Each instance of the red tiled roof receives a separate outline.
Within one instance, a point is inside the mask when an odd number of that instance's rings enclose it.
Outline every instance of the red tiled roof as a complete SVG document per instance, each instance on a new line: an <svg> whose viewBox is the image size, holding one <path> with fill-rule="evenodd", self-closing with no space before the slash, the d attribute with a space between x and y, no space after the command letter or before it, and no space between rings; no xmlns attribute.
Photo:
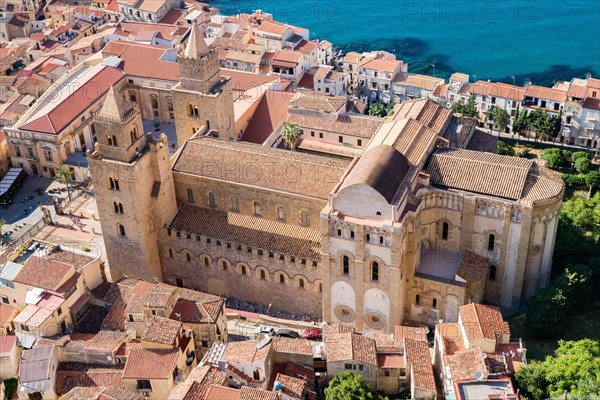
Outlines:
<svg viewBox="0 0 600 400"><path fill-rule="evenodd" d="M7 304L1 303L0 304L0 329L6 323L10 322L10 321L17 311L17 308ZM0 141L1 143L4 139L4 133L1 129L0 132Z"/></svg>
<svg viewBox="0 0 600 400"><path fill-rule="evenodd" d="M65 277L73 274L74 270L73 266L62 262L54 261L35 256L30 256L25 263L13 281L26 285L54 291L58 289Z"/></svg>
<svg viewBox="0 0 600 400"><path fill-rule="evenodd" d="M184 12L184 11L179 9L171 8L163 17L159 22L161 24L175 24L182 16Z"/></svg>
<svg viewBox="0 0 600 400"><path fill-rule="evenodd" d="M282 123L287 113L287 106L289 101L294 97L294 93L275 91L267 91L263 95L255 112L242 137L243 141L259 144L262 144Z"/></svg>
<svg viewBox="0 0 600 400"><path fill-rule="evenodd" d="M484 338L496 340L496 334L503 334L510 335L510 329L508 323L504 321L499 308L480 304L472 303L459 307L459 314L468 340L472 341L480 338Z"/></svg>
<svg viewBox="0 0 600 400"><path fill-rule="evenodd" d="M179 67L176 62L168 61L162 59L166 52L171 51L171 49L162 47L122 41L110 41L102 51L103 56L107 56L111 55L119 57L124 61L118 67L128 75L178 82L179 80Z"/></svg>
<svg viewBox="0 0 600 400"><path fill-rule="evenodd" d="M239 389L221 386L215 385L211 385L207 391L205 396L202 400L237 400L239 395ZM187 397L183 400L188 400Z"/></svg>
<svg viewBox="0 0 600 400"><path fill-rule="evenodd" d="M540 86L534 85L529 85L525 91L524 96L529 97L542 99L549 100L557 102L565 102L567 94L566 91Z"/></svg>
<svg viewBox="0 0 600 400"><path fill-rule="evenodd" d="M179 351L177 348L169 349L152 349L134 348L129 353L123 374L123 379L168 379L172 372L175 366Z"/></svg>
<svg viewBox="0 0 600 400"><path fill-rule="evenodd" d="M305 73L304 73L297 86L303 88L310 89L314 89L314 79L313 81L314 76L307 72Z"/></svg>
<svg viewBox="0 0 600 400"><path fill-rule="evenodd" d="M396 71L398 67L402 65L402 61L380 58L382 59L372 59L362 64L361 68L369 69L378 71L382 71L392 73Z"/></svg>
<svg viewBox="0 0 600 400"><path fill-rule="evenodd" d="M427 343L410 339L405 339L405 354L406 364L410 364L412 369L412 375L414 376L413 385L417 388L426 390L436 392L436 388L431 361L429 349Z"/></svg>
<svg viewBox="0 0 600 400"><path fill-rule="evenodd" d="M377 363L380 368L405 368L405 360L403 355L397 354L377 354Z"/></svg>
<svg viewBox="0 0 600 400"><path fill-rule="evenodd" d="M141 339L146 341L168 345L174 345L177 338L182 328L182 322L157 316L153 316L149 321L148 319L146 329L141 338Z"/></svg>
<svg viewBox="0 0 600 400"><path fill-rule="evenodd" d="M124 73L117 69L107 66L102 66L99 71L94 70L94 76L57 104L52 104L43 107L29 119L26 123L19 127L20 129L52 134L58 134L83 112L106 93L108 89L124 77Z"/></svg>
<svg viewBox="0 0 600 400"><path fill-rule="evenodd" d="M0 337L0 354L5 354L11 352L14 347L16 343L16 336L12 335L8 335L2 334Z"/></svg>

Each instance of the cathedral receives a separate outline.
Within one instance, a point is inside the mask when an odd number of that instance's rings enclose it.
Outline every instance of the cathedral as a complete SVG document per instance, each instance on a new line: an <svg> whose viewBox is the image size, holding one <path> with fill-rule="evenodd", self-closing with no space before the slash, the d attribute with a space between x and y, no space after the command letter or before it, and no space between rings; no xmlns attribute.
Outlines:
<svg viewBox="0 0 600 400"><path fill-rule="evenodd" d="M94 122L99 143L87 154L112 280L127 277L159 281L355 327L359 331L388 332L406 320L426 324L458 321L458 307L472 302L494 304L506 309L516 309L530 296L548 283L564 187L561 178L536 161L468 150L443 136L453 119L451 111L427 99L403 102L378 126L355 158L241 142L235 130L233 104L228 77L221 76L217 51L208 47L196 28L177 58L180 69L180 83L172 91L179 149L171 155L166 135L143 134L141 113L136 105L126 100L127 83L113 86ZM331 117L331 100L325 96L303 95L290 112Z"/></svg>

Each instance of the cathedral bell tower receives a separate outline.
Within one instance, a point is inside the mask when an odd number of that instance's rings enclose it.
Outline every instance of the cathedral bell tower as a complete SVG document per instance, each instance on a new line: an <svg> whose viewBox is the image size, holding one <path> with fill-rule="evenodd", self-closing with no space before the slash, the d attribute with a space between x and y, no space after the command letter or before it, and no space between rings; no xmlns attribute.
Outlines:
<svg viewBox="0 0 600 400"><path fill-rule="evenodd" d="M202 31L198 26L194 25L187 40L186 46L181 48L177 58L180 71L180 82L172 90L177 136L179 148L190 137L197 132L201 134L209 133L224 139L238 139L235 129L235 121L232 96L229 78L221 77L218 54L218 49L209 48L204 39Z"/></svg>
<svg viewBox="0 0 600 400"><path fill-rule="evenodd" d="M167 137L163 133L158 140L151 134L143 134L142 117L137 105L128 103L119 89L112 87L107 93L102 109L95 117L94 124L98 139L93 152L89 150L87 155L91 177L107 254L111 278L115 280L125 276L153 282L163 280L159 256L158 242L161 229L170 223L176 212L176 205L172 175L170 168L170 156Z"/></svg>

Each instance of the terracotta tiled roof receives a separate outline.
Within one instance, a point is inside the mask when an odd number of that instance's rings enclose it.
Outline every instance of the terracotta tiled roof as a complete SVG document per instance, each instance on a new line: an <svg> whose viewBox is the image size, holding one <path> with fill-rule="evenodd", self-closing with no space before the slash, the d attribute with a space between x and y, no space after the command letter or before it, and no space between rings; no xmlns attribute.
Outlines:
<svg viewBox="0 0 600 400"><path fill-rule="evenodd" d="M60 102L50 102L41 107L26 121L19 128L25 130L52 134L56 134L60 132L66 127L77 117L104 95L108 90L112 86L124 77L123 72L117 69L99 64L84 74L78 82L73 84L72 90L68 92L68 96L60 96Z"/></svg>
<svg viewBox="0 0 600 400"><path fill-rule="evenodd" d="M312 345L309 340L301 339L297 339L281 337L273 337L273 348L275 352L292 354L311 355L313 354L312 349Z"/></svg>
<svg viewBox="0 0 600 400"><path fill-rule="evenodd" d="M303 380L298 378L292 377L279 373L274 380L280 383L282 387L281 392L292 399L300 400L304 398L304 394L306 389L306 382Z"/></svg>
<svg viewBox="0 0 600 400"><path fill-rule="evenodd" d="M302 57L302 53L298 51L290 50L279 50L275 55L273 59L273 61L279 61L293 63L298 63L301 61Z"/></svg>
<svg viewBox="0 0 600 400"><path fill-rule="evenodd" d="M338 112L343 111L343 109L346 105L346 97L342 96L331 96L309 91L298 92L298 93L294 99L289 104L290 107L304 108L328 112Z"/></svg>
<svg viewBox="0 0 600 400"><path fill-rule="evenodd" d="M322 118L294 113L292 112L287 115L285 122L293 123L297 125L301 128L305 129L305 136L309 137L310 130L319 131L323 131L353 136L367 139L371 139L384 120L376 117L365 116L357 114L347 113L343 113L338 116L336 120L331 120L326 118Z"/></svg>
<svg viewBox="0 0 600 400"><path fill-rule="evenodd" d="M444 355L451 355L461 350L465 350L464 341L459 323L445 323L436 325L436 330L442 339L444 346Z"/></svg>
<svg viewBox="0 0 600 400"><path fill-rule="evenodd" d="M146 322L147 326L145 331L142 336L141 339L146 341L168 345L174 345L177 338L182 328L182 322L157 316L154 316Z"/></svg>
<svg viewBox="0 0 600 400"><path fill-rule="evenodd" d="M566 97L567 95L566 91L540 86L535 85L531 85L526 88L524 95L525 97L529 97L553 101L558 102L562 102L566 101Z"/></svg>
<svg viewBox="0 0 600 400"><path fill-rule="evenodd" d="M142 393L133 393L121 388L115 387L95 387L91 388L87 387L78 387L74 388L60 399L65 400L111 400L115 399L124 400L142 400L143 398Z"/></svg>
<svg viewBox="0 0 600 400"><path fill-rule="evenodd" d="M48 260L37 256L30 256L14 280L16 282L26 285L40 288L55 291L59 288L66 277L70 277L74 272L73 266L62 262Z"/></svg>
<svg viewBox="0 0 600 400"><path fill-rule="evenodd" d="M412 383L416 388L436 392L436 388L431 361L431 358L428 346L426 342L411 340L413 339L405 339L405 356L406 364L410 364L412 369L413 382Z"/></svg>
<svg viewBox="0 0 600 400"><path fill-rule="evenodd" d="M444 82L443 78L439 78L426 75L415 74L409 73L399 73L394 80L394 84L411 87L415 87L423 90L432 91L432 93L439 84Z"/></svg>
<svg viewBox="0 0 600 400"><path fill-rule="evenodd" d="M371 59L362 64L361 63L361 68L392 73L396 72L402 66L402 61L382 58L377 59Z"/></svg>
<svg viewBox="0 0 600 400"><path fill-rule="evenodd" d="M353 327L343 325L339 324L328 324L323 327L323 337L326 337L331 335L335 335L341 333L351 333L355 331Z"/></svg>
<svg viewBox="0 0 600 400"><path fill-rule="evenodd" d="M312 75L307 71L302 75L302 77L300 80L297 85L299 88L310 89L314 89L314 76Z"/></svg>
<svg viewBox="0 0 600 400"><path fill-rule="evenodd" d="M166 53L172 51L172 49L156 46L123 41L110 41L102 51L103 56L116 56L123 60L119 67L128 75L151 78L155 79L175 82L179 82L179 67L176 62L163 59Z"/></svg>
<svg viewBox="0 0 600 400"><path fill-rule="evenodd" d="M228 379L226 374L215 367L208 365L205 365L194 368L184 382L180 382L172 392L169 397L169 400L205 400L205 396L212 384L213 385L225 385Z"/></svg>
<svg viewBox="0 0 600 400"><path fill-rule="evenodd" d="M281 36L290 28L280 23L272 21L266 21L261 24L255 27L256 30L267 33L275 35Z"/></svg>
<svg viewBox="0 0 600 400"><path fill-rule="evenodd" d="M277 252L311 260L320 260L320 231L308 228L241 214L233 212L226 212L185 204L175 218L171 226L172 231L183 231L241 245Z"/></svg>
<svg viewBox="0 0 600 400"><path fill-rule="evenodd" d="M252 388L247 386L245 386L240 389L239 397L238 395L238 400L277 400L279 395L278 393L274 392L269 392L264 390Z"/></svg>
<svg viewBox="0 0 600 400"><path fill-rule="evenodd" d="M205 397L197 400L237 400L239 395L239 389L227 387L223 386L211 385L207 391ZM184 400L188 400L186 397Z"/></svg>
<svg viewBox="0 0 600 400"><path fill-rule="evenodd" d="M126 362L123 374L123 379L168 379L174 370L179 351L177 348L169 349L153 349L134 348L130 352Z"/></svg>
<svg viewBox="0 0 600 400"><path fill-rule="evenodd" d="M590 77L587 80L586 86L589 88L596 89L600 89L600 79Z"/></svg>
<svg viewBox="0 0 600 400"><path fill-rule="evenodd" d="M287 106L289 101L293 98L293 93L282 91L267 91L262 97L251 120L243 134L242 141L258 144L264 143L268 138L283 122L288 110Z"/></svg>
<svg viewBox="0 0 600 400"><path fill-rule="evenodd" d="M4 324L9 323L19 310L17 308L7 304L1 303L0 304L0 328L4 326Z"/></svg>
<svg viewBox="0 0 600 400"><path fill-rule="evenodd" d="M488 259L469 250L465 250L458 270L457 275L469 282L478 282L488 276L489 270L489 263Z"/></svg>
<svg viewBox="0 0 600 400"><path fill-rule="evenodd" d="M123 366L115 366L111 367L103 366L96 366L87 364L71 363L60 363L56 372L56 380L55 385L57 394L60 395L67 393L75 387L120 387L123 370Z"/></svg>
<svg viewBox="0 0 600 400"><path fill-rule="evenodd" d="M375 340L355 333L338 333L340 334L330 335L325 337L325 343L327 355L327 360L332 362L341 361L355 361L366 364L377 365L377 354Z"/></svg>
<svg viewBox="0 0 600 400"><path fill-rule="evenodd" d="M259 362L265 360L271 348L272 344L270 343L260 349L256 348L260 340L245 340L247 341L233 342L229 342L223 355L223 360L234 364Z"/></svg>
<svg viewBox="0 0 600 400"><path fill-rule="evenodd" d="M228 362L225 366L226 371L227 370L236 377L247 383L245 384L249 384L254 380L242 371L237 368L233 365L229 363Z"/></svg>
<svg viewBox="0 0 600 400"><path fill-rule="evenodd" d="M400 354L378 354L377 357L378 368L404 368L406 363L404 356Z"/></svg>
<svg viewBox="0 0 600 400"><path fill-rule="evenodd" d="M452 120L452 111L449 109L438 104L430 99L419 99L402 103L394 110L393 119L396 120L411 118L430 129L434 130L438 135L442 135Z"/></svg>
<svg viewBox="0 0 600 400"><path fill-rule="evenodd" d="M517 101L522 101L525 92L525 88L521 87L498 82L477 81L470 87L471 94L504 98Z"/></svg>
<svg viewBox="0 0 600 400"><path fill-rule="evenodd" d="M217 179L247 186L258 186L264 189L271 189L299 195L322 199L327 199L332 187L339 181L348 164L346 161L270 148L244 143L220 140L204 137L187 141L173 167L174 171L212 179ZM249 173L249 167L253 172ZM222 167L227 164L227 168Z"/></svg>
<svg viewBox="0 0 600 400"><path fill-rule="evenodd" d="M184 12L184 11L179 9L171 8L161 19L159 22L161 24L169 24L173 25L174 24L183 16Z"/></svg>
<svg viewBox="0 0 600 400"><path fill-rule="evenodd" d="M590 109L600 111L600 98L587 97L584 102L583 104L583 108L588 109Z"/></svg>
<svg viewBox="0 0 600 400"><path fill-rule="evenodd" d="M12 335L7 335L3 333L3 334L0 335L0 355L6 354L11 352L13 349L16 343L16 336Z"/></svg>
<svg viewBox="0 0 600 400"><path fill-rule="evenodd" d="M391 353L400 352L403 347L403 342L399 341L395 339L393 334L385 334L377 332L369 332L366 336L373 338L375 341L378 354L379 353Z"/></svg>
<svg viewBox="0 0 600 400"><path fill-rule="evenodd" d="M405 338L420 341L427 342L427 332L425 327L416 327L400 325L396 325L394 329L394 339L403 343Z"/></svg>
<svg viewBox="0 0 600 400"><path fill-rule="evenodd" d="M305 54L309 54L313 52L318 46L318 44L312 41L308 41L304 39L299 42L300 43L296 46L295 50L301 52Z"/></svg>
<svg viewBox="0 0 600 400"><path fill-rule="evenodd" d="M503 334L510 335L510 331L509 324L503 320L500 309L496 307L479 304L472 303L459 307L459 314L466 333L467 339L473 341L480 338L484 338L496 340L498 334Z"/></svg>
<svg viewBox="0 0 600 400"><path fill-rule="evenodd" d="M431 176L431 183L438 185L516 200L520 198L530 169L533 163L531 160L524 159L460 149L447 148L438 150L431 158L427 170Z"/></svg>
<svg viewBox="0 0 600 400"><path fill-rule="evenodd" d="M344 57L343 62L346 63L350 63L355 64L359 62L362 56L360 53L354 52L348 52Z"/></svg>
<svg viewBox="0 0 600 400"><path fill-rule="evenodd" d="M124 332L100 330L97 334L83 334L75 333L64 335L58 335L41 338L39 343L45 345L56 345L74 349L95 349L111 351L115 349L128 339L127 334Z"/></svg>
<svg viewBox="0 0 600 400"><path fill-rule="evenodd" d="M448 357L448 362L452 379L455 382L463 380L472 380L476 378L476 373L478 372L482 373L484 378L486 378L488 374L487 368L483 356L484 352L478 347L468 350L457 351L454 355Z"/></svg>

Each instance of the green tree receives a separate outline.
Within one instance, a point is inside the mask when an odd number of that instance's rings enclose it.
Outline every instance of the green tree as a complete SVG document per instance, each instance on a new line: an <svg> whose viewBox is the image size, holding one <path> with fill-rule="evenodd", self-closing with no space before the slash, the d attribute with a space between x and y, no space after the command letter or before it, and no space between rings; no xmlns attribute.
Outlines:
<svg viewBox="0 0 600 400"><path fill-rule="evenodd" d="M546 380L544 368L542 363L534 362L530 362L527 366L516 371L515 378L517 385L521 391L521 394L526 396L527 399L532 400L543 399L547 398L548 381Z"/></svg>
<svg viewBox="0 0 600 400"><path fill-rule="evenodd" d="M528 118L530 127L534 129L536 133L536 138L540 138L542 140L546 140L549 138L552 131L552 123L549 116L548 112L544 109L536 108L529 114Z"/></svg>
<svg viewBox="0 0 600 400"><path fill-rule="evenodd" d="M498 126L498 131L503 133L510 122L510 117L508 113L504 109L497 107L493 107L490 111L488 116L494 123L494 124Z"/></svg>
<svg viewBox="0 0 600 400"><path fill-rule="evenodd" d="M334 376L325 390L325 400L372 400L373 396L368 385L364 381L361 375L354 374L350 371L345 371Z"/></svg>
<svg viewBox="0 0 600 400"><path fill-rule="evenodd" d="M384 118L383 117L387 116L389 111L388 107L384 104L378 103L374 103L369 106L368 113L368 115L373 116L380 117Z"/></svg>
<svg viewBox="0 0 600 400"><path fill-rule="evenodd" d="M589 159L590 157L589 153L586 151L580 151L576 152L573 152L571 156L573 160L574 161L575 161L580 158L585 158Z"/></svg>
<svg viewBox="0 0 600 400"><path fill-rule="evenodd" d="M576 310L581 307L585 307L590 301L592 297L593 285L593 270L587 266L575 264L567 267L560 277L556 279L554 284L563 291L567 300L567 306L572 310Z"/></svg>
<svg viewBox="0 0 600 400"><path fill-rule="evenodd" d="M595 190L596 190L600 189L600 172L592 171L585 176L585 181L589 188L588 198L590 198Z"/></svg>
<svg viewBox="0 0 600 400"><path fill-rule="evenodd" d="M471 96L464 105L463 103L457 102L452 105L452 109L453 113L461 114L467 117L479 117L479 112L477 111L476 104L474 96Z"/></svg>
<svg viewBox="0 0 600 400"><path fill-rule="evenodd" d="M56 170L56 180L64 184L67 190L69 201L72 201L71 190L69 186L69 182L71 179L71 172L68 168L64 167Z"/></svg>
<svg viewBox="0 0 600 400"><path fill-rule="evenodd" d="M547 148L543 150L541 158L546 161L549 168L555 169L561 167L565 161L564 154L560 149L556 148Z"/></svg>
<svg viewBox="0 0 600 400"><path fill-rule="evenodd" d="M509 146L503 141L498 139L496 147L497 154L502 155L513 155L513 149Z"/></svg>
<svg viewBox="0 0 600 400"><path fill-rule="evenodd" d="M563 290L552 285L542 289L534 296L528 300L528 308L526 314L526 318L528 329L534 336L542 338L553 338L562 332L566 324L566 319L568 308L568 303Z"/></svg>
<svg viewBox="0 0 600 400"><path fill-rule="evenodd" d="M592 164L590 159L588 158L580 157L575 160L574 166L577 172L584 174L588 172Z"/></svg>
<svg viewBox="0 0 600 400"><path fill-rule="evenodd" d="M515 118L513 124L513 133L518 135L522 133L524 130L528 128L528 111L526 110L522 110L524 111L519 112Z"/></svg>
<svg viewBox="0 0 600 400"><path fill-rule="evenodd" d="M553 138L553 142L560 134L560 133L562 125L562 109L561 109L558 114L557 116L552 116L550 120L551 122L551 127L550 134Z"/></svg>
<svg viewBox="0 0 600 400"><path fill-rule="evenodd" d="M293 152L297 143L302 133L296 124L292 123L287 123L281 135L283 139L288 145Z"/></svg>

